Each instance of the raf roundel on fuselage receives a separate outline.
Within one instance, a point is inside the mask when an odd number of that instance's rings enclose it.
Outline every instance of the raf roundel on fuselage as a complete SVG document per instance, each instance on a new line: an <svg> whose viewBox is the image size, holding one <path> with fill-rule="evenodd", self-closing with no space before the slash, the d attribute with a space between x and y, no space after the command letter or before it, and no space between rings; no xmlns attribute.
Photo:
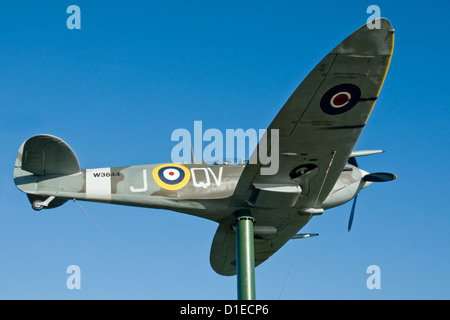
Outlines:
<svg viewBox="0 0 450 320"><path fill-rule="evenodd" d="M156 183L161 187L167 190L179 190L187 184L190 179L190 171L185 167L181 165L173 164L164 164L154 168L152 172L153 177Z"/></svg>

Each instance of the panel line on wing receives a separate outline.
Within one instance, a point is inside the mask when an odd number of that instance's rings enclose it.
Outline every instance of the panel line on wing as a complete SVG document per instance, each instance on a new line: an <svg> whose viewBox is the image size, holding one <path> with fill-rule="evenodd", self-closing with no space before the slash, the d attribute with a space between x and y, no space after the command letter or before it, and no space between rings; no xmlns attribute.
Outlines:
<svg viewBox="0 0 450 320"><path fill-rule="evenodd" d="M325 173L325 175L318 193L317 197L315 201L314 208L316 207L317 203L322 191L323 187L328 176L328 173L332 165L334 159L336 155L337 151L335 151L337 150L333 151L331 160Z"/></svg>

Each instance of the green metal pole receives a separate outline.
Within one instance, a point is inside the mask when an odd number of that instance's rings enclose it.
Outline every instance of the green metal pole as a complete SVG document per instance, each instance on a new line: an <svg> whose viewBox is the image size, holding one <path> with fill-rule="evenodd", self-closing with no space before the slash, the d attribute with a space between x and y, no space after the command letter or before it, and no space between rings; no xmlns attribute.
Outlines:
<svg viewBox="0 0 450 320"><path fill-rule="evenodd" d="M254 248L254 238L253 227L254 219L249 216L236 217L235 223L236 231L236 260L237 276L238 300L255 300L255 275L254 271L255 267Z"/></svg>

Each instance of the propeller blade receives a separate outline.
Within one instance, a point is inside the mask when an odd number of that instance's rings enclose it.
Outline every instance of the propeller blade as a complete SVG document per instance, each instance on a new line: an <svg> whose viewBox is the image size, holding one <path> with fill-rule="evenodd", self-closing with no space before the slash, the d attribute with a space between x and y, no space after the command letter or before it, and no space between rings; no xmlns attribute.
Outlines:
<svg viewBox="0 0 450 320"><path fill-rule="evenodd" d="M352 206L348 226L348 231L350 231L352 226L354 215L356 204L357 198L359 193L363 187L365 183L366 182L362 179L361 179L357 189L355 195Z"/></svg>
<svg viewBox="0 0 450 320"><path fill-rule="evenodd" d="M356 192L355 191L355 195L352 206L348 224L348 231L350 231L352 226L354 217L357 198L358 194L365 184L365 182L385 182L394 180L398 177L395 174L382 172L377 172L379 173L373 173L367 174L363 177L361 178L360 183ZM357 167L357 163L354 157L350 157L348 162L353 165Z"/></svg>
<svg viewBox="0 0 450 320"><path fill-rule="evenodd" d="M363 177L362 180L366 182L385 182L394 180L398 177L396 175L391 173L380 172L378 173L371 173Z"/></svg>
<svg viewBox="0 0 450 320"><path fill-rule="evenodd" d="M354 199L352 206L351 212L348 224L348 232L350 232L352 225L354 216L355 208L356 204L357 196L355 196Z"/></svg>
<svg viewBox="0 0 450 320"><path fill-rule="evenodd" d="M348 159L348 163L356 167L358 167L358 165L355 157L351 157Z"/></svg>

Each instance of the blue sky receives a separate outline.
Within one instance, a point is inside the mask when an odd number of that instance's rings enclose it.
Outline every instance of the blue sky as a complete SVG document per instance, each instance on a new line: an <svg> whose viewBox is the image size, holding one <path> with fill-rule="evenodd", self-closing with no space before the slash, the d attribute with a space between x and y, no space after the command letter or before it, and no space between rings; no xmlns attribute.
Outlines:
<svg viewBox="0 0 450 320"><path fill-rule="evenodd" d="M319 237L289 242L269 260L256 269L256 298L261 299L450 299L449 244L450 211L446 203L449 196L449 123L447 113L449 103L448 28L447 17L450 7L446 1L309 1L228 1L163 2L125 1L24 1L2 4L0 11L0 84L1 202L3 206L0 215L0 299L236 299L236 278L219 276L211 268L209 262L210 247L217 225L213 222L169 211L81 202L91 219L72 201L59 208L38 213L33 211L25 195L14 186L12 175L14 161L20 144L33 135L44 133L59 136L74 149L83 168L108 167L169 162L174 142L170 141L171 133L178 128L193 129L194 121L202 120L204 129L265 129L290 95L314 66L343 39L366 22L368 5L377 4L383 16L390 20L396 31L394 55L383 89L356 149L385 149L387 153L359 159L360 166L370 172L384 171L396 173L399 178L394 182L374 185L360 193L352 230L349 234L346 227L352 203L328 211L312 220L301 232L319 232ZM81 30L68 30L66 9L71 3L81 7ZM69 290L66 286L68 265L78 265L81 270L81 290ZM369 290L366 285L369 265L378 265L381 271L381 290Z"/></svg>

